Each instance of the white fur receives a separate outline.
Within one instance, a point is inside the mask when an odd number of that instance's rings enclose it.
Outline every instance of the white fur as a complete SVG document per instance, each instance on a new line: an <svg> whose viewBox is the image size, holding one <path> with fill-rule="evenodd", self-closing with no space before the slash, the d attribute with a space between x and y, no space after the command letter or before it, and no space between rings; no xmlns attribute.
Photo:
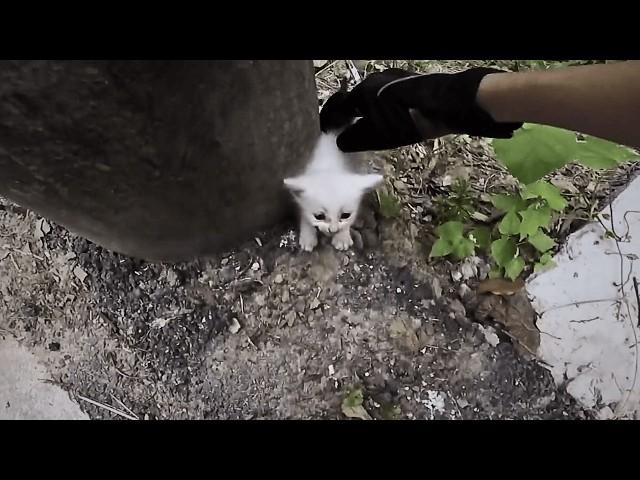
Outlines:
<svg viewBox="0 0 640 480"><path fill-rule="evenodd" d="M359 174L349 171L345 154L338 149L334 133L322 133L319 139L306 169L302 175L285 179L284 183L293 195L300 208L300 233L299 242L302 249L306 251L312 251L318 243L316 229L327 235L332 235L332 245L339 250L347 250L353 243L350 233L350 227L356 219L362 195L368 190L373 188L384 179L380 174ZM323 220L315 217L319 214L325 215ZM348 218L340 218L345 213L350 213Z"/></svg>

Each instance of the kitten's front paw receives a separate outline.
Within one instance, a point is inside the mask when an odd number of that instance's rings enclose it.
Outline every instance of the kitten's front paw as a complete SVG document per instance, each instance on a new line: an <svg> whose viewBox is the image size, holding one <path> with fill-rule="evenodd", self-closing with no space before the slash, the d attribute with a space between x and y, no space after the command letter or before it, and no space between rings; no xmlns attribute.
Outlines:
<svg viewBox="0 0 640 480"><path fill-rule="evenodd" d="M318 243L317 235L314 233L310 234L301 232L299 239L299 244L302 250L305 251L310 252L314 250Z"/></svg>
<svg viewBox="0 0 640 480"><path fill-rule="evenodd" d="M353 241L351 237L349 228L339 232L338 232L333 236L332 241L332 245L338 250L343 251L349 249L353 245Z"/></svg>

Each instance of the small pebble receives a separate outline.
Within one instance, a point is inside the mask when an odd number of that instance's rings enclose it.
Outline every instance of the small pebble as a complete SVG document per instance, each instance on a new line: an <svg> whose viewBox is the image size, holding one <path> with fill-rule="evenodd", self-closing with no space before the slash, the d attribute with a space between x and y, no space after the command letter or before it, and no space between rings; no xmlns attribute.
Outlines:
<svg viewBox="0 0 640 480"><path fill-rule="evenodd" d="M283 275L281 274L277 274L274 279L274 283L279 284L283 283L284 279Z"/></svg>
<svg viewBox="0 0 640 480"><path fill-rule="evenodd" d="M473 291L466 283L462 283L459 288L458 290L458 294L462 299L466 299L471 297L473 295Z"/></svg>
<svg viewBox="0 0 640 480"><path fill-rule="evenodd" d="M260 268L260 264L258 262L254 262L251 267L251 270L254 271L258 271Z"/></svg>
<svg viewBox="0 0 640 480"><path fill-rule="evenodd" d="M287 290L285 289L282 294L282 296L281 298L283 303L288 303L290 299L290 295L289 290Z"/></svg>
<svg viewBox="0 0 640 480"><path fill-rule="evenodd" d="M287 320L287 324L289 327L293 327L294 324L297 317L296 314L296 312L292 310L293 311L288 312L286 316L285 315L285 320Z"/></svg>
<svg viewBox="0 0 640 480"><path fill-rule="evenodd" d="M229 326L229 330L231 334L235 334L238 333L241 328L241 326L236 317L232 318L231 323Z"/></svg>

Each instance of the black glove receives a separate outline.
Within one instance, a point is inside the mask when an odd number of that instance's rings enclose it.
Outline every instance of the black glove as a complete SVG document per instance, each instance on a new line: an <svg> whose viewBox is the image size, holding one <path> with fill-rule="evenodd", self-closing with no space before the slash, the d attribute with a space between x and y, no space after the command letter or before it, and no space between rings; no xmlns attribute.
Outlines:
<svg viewBox="0 0 640 480"><path fill-rule="evenodd" d="M345 152L391 149L420 142L426 139L454 133L495 138L510 138L515 130L521 127L522 123L498 123L476 103L477 90L483 77L488 74L502 71L490 68L473 68L456 74L435 74L421 75L399 69L390 69L370 75L349 93L342 91L335 94L327 101L320 114L322 132L345 130L338 136L338 147Z"/></svg>

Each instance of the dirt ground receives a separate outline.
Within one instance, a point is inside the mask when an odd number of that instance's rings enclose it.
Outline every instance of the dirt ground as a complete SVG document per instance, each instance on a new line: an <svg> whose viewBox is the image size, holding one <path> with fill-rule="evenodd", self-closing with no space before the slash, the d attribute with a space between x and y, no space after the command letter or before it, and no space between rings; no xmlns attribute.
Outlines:
<svg viewBox="0 0 640 480"><path fill-rule="evenodd" d="M518 353L511 340L478 323L468 293L488 269L481 259L463 281L451 279L458 265L428 260L428 240L434 224L427 205L419 202L434 193L427 186L439 185L451 169L471 165L477 158L432 142L422 161L410 153L373 159L374 166L384 171L405 207L395 218L382 218L375 197L368 198L355 232L356 249L339 253L326 243L313 253L300 253L291 224L265 232L230 253L177 265L145 263L108 251L4 200L0 204L0 335L14 335L45 363L55 382L67 390L93 419L120 419L126 416L142 419L345 419L343 400L355 391L363 394L364 416L379 419L588 419L594 415L580 408L541 364ZM401 195L419 182L422 189L411 202ZM485 193L492 172L501 170L492 163L492 170L481 171ZM446 163L427 161L446 154ZM88 400L111 406L117 414Z"/></svg>
<svg viewBox="0 0 640 480"><path fill-rule="evenodd" d="M581 418L585 415L563 391L556 389L547 370L533 362L520 359L509 342L492 347L476 326L462 318L450 319L451 303L446 277L438 288L432 284L437 275L426 265L424 252L413 252L398 225L384 225L376 246L341 254L328 245L311 254L298 253L292 231L266 233L236 251L212 259L174 266L149 264L111 253L52 224L42 239L36 239L43 226L32 212L17 213L7 209L1 212L4 259L0 262L2 300L2 330L14 334L45 362L56 382L72 393L118 408L122 403L139 418L186 419L293 419L344 418L340 404L352 388L362 388L365 408L373 418ZM78 400L92 418L120 418L107 410Z"/></svg>

